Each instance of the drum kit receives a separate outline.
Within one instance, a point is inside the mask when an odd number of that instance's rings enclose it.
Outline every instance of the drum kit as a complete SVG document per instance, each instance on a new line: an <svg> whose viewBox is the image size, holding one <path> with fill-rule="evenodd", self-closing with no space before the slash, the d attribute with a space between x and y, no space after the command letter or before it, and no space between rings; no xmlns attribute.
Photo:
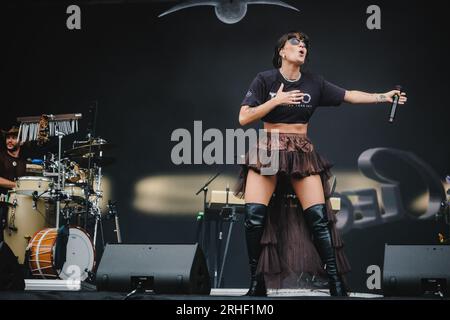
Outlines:
<svg viewBox="0 0 450 320"><path fill-rule="evenodd" d="M10 190L2 203L7 207L8 212L3 232L5 241L18 258L18 262L24 266L34 278L72 280L93 280L96 258L95 254L99 227L101 231L101 239L104 247L102 221L114 217L117 242L121 242L119 223L115 205L110 201L105 211L103 204L102 168L113 163L114 159L103 154L114 147L104 139L88 137L86 141L75 141L70 149L62 152L61 139L66 134L59 132L56 127L55 132L59 139L58 154L48 153L41 159L34 160L27 168L28 175L16 179L16 189Z"/></svg>

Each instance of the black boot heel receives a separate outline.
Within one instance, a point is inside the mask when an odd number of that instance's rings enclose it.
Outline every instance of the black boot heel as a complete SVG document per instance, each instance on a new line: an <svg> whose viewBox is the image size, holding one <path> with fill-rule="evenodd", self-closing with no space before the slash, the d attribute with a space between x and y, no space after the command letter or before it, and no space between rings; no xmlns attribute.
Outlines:
<svg viewBox="0 0 450 320"><path fill-rule="evenodd" d="M245 219L244 223L246 240L248 253L251 276L250 286L246 296L267 296L264 278L262 274L257 274L257 267L262 248L260 243L264 230L264 225L267 212L267 206L262 204L257 204L249 203L245 205L246 209Z"/></svg>
<svg viewBox="0 0 450 320"><path fill-rule="evenodd" d="M258 296L263 297L267 296L267 291L265 285L264 276L261 274L256 274L256 266L255 264L254 269L252 265L251 268L251 280L249 289L245 296Z"/></svg>
<svg viewBox="0 0 450 320"><path fill-rule="evenodd" d="M339 274L338 273L334 247L333 246L331 237L331 233L329 229L329 222L327 216L326 208L325 204L319 204L308 208L309 209L304 210L304 218L313 236L313 241L316 248L322 261L325 266L329 281L330 295L335 296L348 296L347 292Z"/></svg>

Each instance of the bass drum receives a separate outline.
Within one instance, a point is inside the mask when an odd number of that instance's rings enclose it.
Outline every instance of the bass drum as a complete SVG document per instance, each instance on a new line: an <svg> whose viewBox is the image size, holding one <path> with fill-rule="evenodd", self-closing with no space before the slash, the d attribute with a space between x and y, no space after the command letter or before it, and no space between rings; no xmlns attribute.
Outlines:
<svg viewBox="0 0 450 320"><path fill-rule="evenodd" d="M54 225L55 215L48 206L46 202L41 198L34 203L32 197L22 194L18 194L11 190L8 194L8 212L4 232L4 240L18 258L18 262L23 265L25 252L30 239L31 239L36 232L44 228Z"/></svg>
<svg viewBox="0 0 450 320"><path fill-rule="evenodd" d="M90 237L84 230L78 227L69 227L69 235L67 243L66 260L61 270L57 270L55 266L55 254L57 235L57 228L51 228L44 229L37 232L30 242L28 247L29 253L29 265L32 275L38 278L50 279L75 280L83 281L87 279L90 273L94 269L95 263L95 250Z"/></svg>

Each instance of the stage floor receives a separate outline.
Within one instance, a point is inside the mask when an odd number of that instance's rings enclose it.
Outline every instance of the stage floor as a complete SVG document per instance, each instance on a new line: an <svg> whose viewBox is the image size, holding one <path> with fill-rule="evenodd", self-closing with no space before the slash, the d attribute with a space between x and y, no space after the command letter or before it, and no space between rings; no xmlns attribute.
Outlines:
<svg viewBox="0 0 450 320"><path fill-rule="evenodd" d="M426 299L419 297L406 298L402 297L384 297L381 295L362 293L350 293L350 297L330 297L327 290L288 289L278 290L269 290L268 297L245 297L246 289L212 289L210 295L199 295L155 294L151 292L143 294L138 294L130 297L130 300L189 300L193 301L198 300L217 300L215 301L231 300L326 300L330 299L335 300L409 300ZM67 291L55 290L28 290L19 292L9 291L0 292L0 300L123 300L127 297L127 293L121 292L111 292L88 290L80 290L76 291L72 290ZM438 296L435 298L441 300Z"/></svg>

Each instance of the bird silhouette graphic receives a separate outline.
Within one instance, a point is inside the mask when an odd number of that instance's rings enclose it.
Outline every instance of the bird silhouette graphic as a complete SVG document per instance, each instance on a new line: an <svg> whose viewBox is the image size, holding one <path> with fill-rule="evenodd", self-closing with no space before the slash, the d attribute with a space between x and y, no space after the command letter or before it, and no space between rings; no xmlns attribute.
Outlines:
<svg viewBox="0 0 450 320"><path fill-rule="evenodd" d="M188 0L175 6L159 15L158 17L162 17L171 13L184 9L197 6L214 6L216 15L218 19L224 23L228 24L232 24L236 23L240 21L245 17L247 10L247 6L251 4L258 4L275 5L280 6L294 10L299 11L300 10L282 1L274 0L218 0L202 1Z"/></svg>

